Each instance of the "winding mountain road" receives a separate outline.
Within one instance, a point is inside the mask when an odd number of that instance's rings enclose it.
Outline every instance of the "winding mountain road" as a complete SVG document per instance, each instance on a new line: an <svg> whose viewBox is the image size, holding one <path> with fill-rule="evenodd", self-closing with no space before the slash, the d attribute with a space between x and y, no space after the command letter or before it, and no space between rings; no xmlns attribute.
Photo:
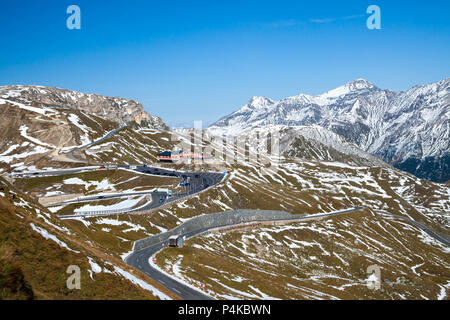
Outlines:
<svg viewBox="0 0 450 320"><path fill-rule="evenodd" d="M127 264L143 272L156 281L160 283L183 299L188 300L199 300L212 299L212 298L197 290L195 290L170 276L163 273L150 265L149 260L158 252L168 247L168 240L166 240L153 245L138 251L133 252L124 260ZM358 211L364 209L361 207L356 207L351 209L328 213L305 216L300 216L292 215L291 222L299 222L303 220L320 219L347 213ZM204 233L212 229L217 229L213 225L212 227L199 229L194 231L178 235L188 239ZM259 220L254 220L250 222L259 222ZM233 226L233 224L230 224L225 227ZM264 220L265 223L270 220ZM271 220L275 222L280 220Z"/></svg>
<svg viewBox="0 0 450 320"><path fill-rule="evenodd" d="M132 252L125 260L127 264L141 271L167 288L185 300L203 300L211 299L213 298L200 291L200 289L195 290L191 287L162 272L151 265L150 261L156 253L168 247L168 240L163 241L140 250ZM374 210L376 213L387 216L401 219L410 223L422 230L435 239L447 246L450 246L450 244L448 240L430 230L421 224L411 219L401 216L396 215L380 210ZM330 213L301 216L297 218L293 218L291 222L299 222L303 220L310 220L321 219L347 213L358 211L363 209L363 207L356 207L351 209ZM215 228L216 227L210 227L179 235L185 237L185 239L191 238Z"/></svg>
<svg viewBox="0 0 450 320"><path fill-rule="evenodd" d="M102 142L108 139L114 135L114 134L123 129L127 127L124 125L112 131L111 131L101 138L90 143L76 148L72 150L65 154L66 156L75 162L84 163L88 162L87 161L82 159L79 159L74 156L74 153L90 147L94 145Z"/></svg>
<svg viewBox="0 0 450 320"><path fill-rule="evenodd" d="M213 187L220 183L225 178L225 174L214 172L184 172L142 165L144 166L114 166L114 168L122 168L136 171L140 173L160 176L173 177L178 177L182 181L189 181L189 185L185 186L185 192L181 194L175 194L169 197L166 192L151 192L152 199L148 204L136 209L124 209L124 213L130 213L138 211L146 211L158 208L198 193ZM132 252L125 260L127 264L141 271L183 299L190 300L208 300L213 298L200 291L200 289L196 289L181 282L181 281L162 272L151 265L150 261L156 253L168 247L168 236L167 239L158 243L154 244L143 249ZM446 246L450 246L450 241L446 238L435 233L423 225L409 218L393 214L380 210L373 210L378 214L395 218L401 219L415 226ZM357 207L346 210L328 213L294 217L288 221L295 222L320 219L361 210L364 207ZM20 175L37 176L58 175L93 170L98 170L98 167L86 167L84 168L79 168L27 173ZM75 157L74 153L95 144L107 139L126 126L122 127L112 131L102 138L87 145L75 149L66 154L70 158L79 162L86 162ZM188 239L217 228L218 227L208 227L185 233L178 235ZM97 214L85 212L67 216L60 216L60 218L68 219L83 216L94 216ZM91 201L125 196L119 194L117 195L103 195L93 196ZM109 213L98 213L98 215L104 215ZM234 226L230 224L225 227ZM66 203L73 203L72 200ZM142 194L137 192L135 195Z"/></svg>

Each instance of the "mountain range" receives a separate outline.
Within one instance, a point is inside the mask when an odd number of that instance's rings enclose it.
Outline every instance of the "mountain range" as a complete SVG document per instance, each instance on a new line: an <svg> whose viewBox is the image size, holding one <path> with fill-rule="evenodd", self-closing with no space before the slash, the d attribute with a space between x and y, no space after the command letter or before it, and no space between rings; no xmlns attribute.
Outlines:
<svg viewBox="0 0 450 320"><path fill-rule="evenodd" d="M237 111L220 119L208 128L211 133L222 135L237 135L246 130L261 127L279 125L289 126L294 128L315 125L317 130L321 128L335 133L367 152L401 169L420 177L436 182L447 182L450 178L450 77L441 81L425 85L416 86L405 92L396 92L379 88L364 79L358 79L335 89L319 95L302 94L277 101L264 97L256 96L251 98L249 102Z"/></svg>

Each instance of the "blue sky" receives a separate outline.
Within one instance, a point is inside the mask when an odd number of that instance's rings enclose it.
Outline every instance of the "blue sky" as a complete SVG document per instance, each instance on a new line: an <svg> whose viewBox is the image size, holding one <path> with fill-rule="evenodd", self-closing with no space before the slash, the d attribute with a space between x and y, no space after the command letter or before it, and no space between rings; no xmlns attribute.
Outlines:
<svg viewBox="0 0 450 320"><path fill-rule="evenodd" d="M92 1L2 0L0 15L0 27L2 38L0 54L0 85L13 84L30 84L54 86L81 91L128 98L141 101L148 112L162 117L168 124L191 123L197 119L209 123L241 107L255 94L278 99L302 93L317 94L332 89L352 80L362 77L380 87L395 90L406 90L415 85L437 81L450 76L450 1L374 1L263 1L215 1L166 0L160 1L130 0L126 1L100 0ZM375 4L381 8L382 30L370 30L366 28L367 6ZM66 8L74 3L81 8L81 30L68 30L66 26Z"/></svg>

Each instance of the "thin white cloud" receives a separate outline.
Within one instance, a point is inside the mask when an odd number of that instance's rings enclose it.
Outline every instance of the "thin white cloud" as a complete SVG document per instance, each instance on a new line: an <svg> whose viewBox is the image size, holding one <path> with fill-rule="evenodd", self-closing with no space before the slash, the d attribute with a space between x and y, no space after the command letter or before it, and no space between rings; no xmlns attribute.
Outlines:
<svg viewBox="0 0 450 320"><path fill-rule="evenodd" d="M365 17L364 13L359 15L353 15L341 17L323 18L312 18L306 21L296 20L295 19L281 20L267 23L263 23L262 25L267 26L274 28L284 28L293 27L306 24L309 23L315 23L319 24L332 23L338 21L350 20Z"/></svg>
<svg viewBox="0 0 450 320"><path fill-rule="evenodd" d="M364 17L364 14L359 14L361 15L355 15L340 17L329 18L313 19L309 19L309 22L314 23L330 23L338 21L349 20L353 19L360 18Z"/></svg>

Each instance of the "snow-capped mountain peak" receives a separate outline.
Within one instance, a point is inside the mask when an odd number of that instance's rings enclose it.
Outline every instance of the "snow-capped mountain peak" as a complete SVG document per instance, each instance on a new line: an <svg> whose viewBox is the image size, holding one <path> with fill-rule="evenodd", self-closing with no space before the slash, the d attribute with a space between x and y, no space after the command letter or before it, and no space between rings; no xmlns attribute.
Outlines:
<svg viewBox="0 0 450 320"><path fill-rule="evenodd" d="M365 79L360 78L360 79L355 80L337 88L329 91L319 96L319 97L331 99L331 98L335 98L344 96L350 93L354 93L361 90L361 91L371 89L375 89L376 87Z"/></svg>
<svg viewBox="0 0 450 320"><path fill-rule="evenodd" d="M365 79L363 78L359 78L357 79L346 84L346 85L351 87L352 86L356 89L372 88L376 87L374 85Z"/></svg>
<svg viewBox="0 0 450 320"><path fill-rule="evenodd" d="M251 109L262 109L274 104L275 101L269 98L261 96L253 96L249 101L245 107L247 107Z"/></svg>
<svg viewBox="0 0 450 320"><path fill-rule="evenodd" d="M340 135L364 150L402 169L421 177L440 182L447 182L450 178L450 78L432 84L416 86L405 92L396 92L380 89L364 79L358 79L317 96L302 94L277 101L261 97L255 97L243 108L219 120L209 128L213 132L228 135L236 135L244 130L271 125L298 126L319 125Z"/></svg>

